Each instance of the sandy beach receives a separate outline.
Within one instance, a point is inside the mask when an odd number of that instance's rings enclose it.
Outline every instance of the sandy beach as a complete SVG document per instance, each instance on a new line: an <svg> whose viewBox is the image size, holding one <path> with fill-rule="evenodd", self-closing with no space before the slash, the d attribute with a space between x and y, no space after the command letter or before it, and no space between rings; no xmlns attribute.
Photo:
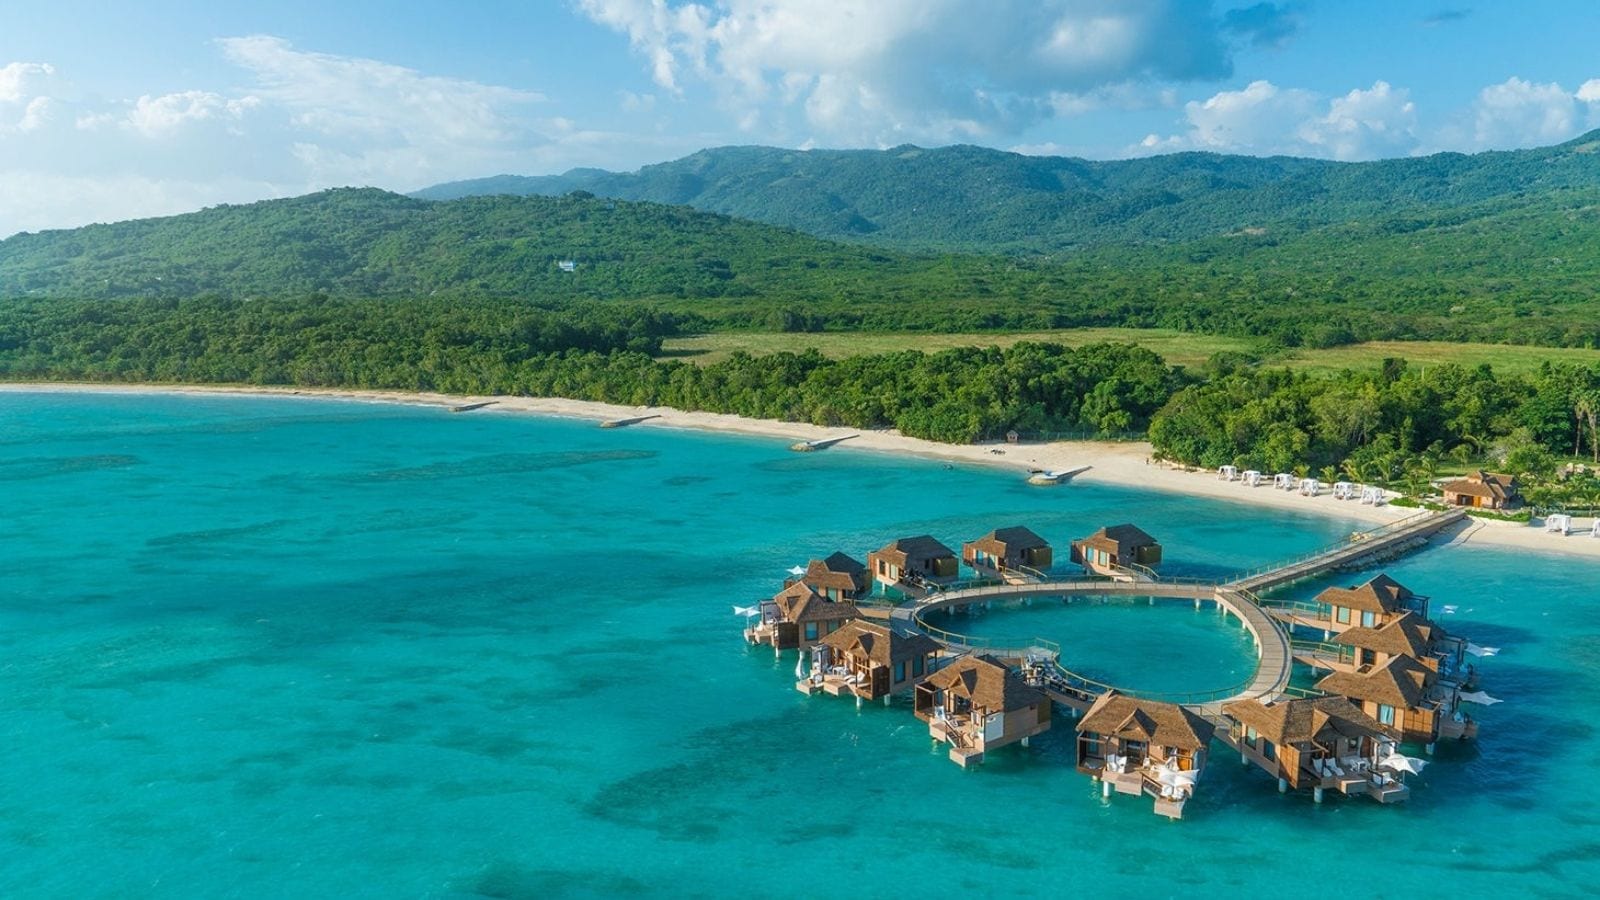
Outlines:
<svg viewBox="0 0 1600 900"><path fill-rule="evenodd" d="M843 445L853 450L918 456L1015 471L1021 478L1031 469L1062 471L1084 468L1071 482L1118 484L1316 514L1334 515L1378 525L1417 513L1413 508L1362 505L1353 500L1336 500L1328 492L1314 498L1261 486L1220 480L1214 472L1189 470L1152 463L1148 442L1074 442L954 445L908 437L893 431L861 431L657 407L630 407L560 398L500 397L357 390L223 386L130 385L59 383L0 383L0 392L83 392L290 396L444 407L491 403L470 415L537 414L597 421L652 416L633 428L674 428L781 438L796 442L856 435ZM1600 540L1590 536L1588 519L1576 521L1573 534L1562 537L1532 525L1479 519L1448 539L1456 545L1509 547L1545 553L1600 558Z"/></svg>

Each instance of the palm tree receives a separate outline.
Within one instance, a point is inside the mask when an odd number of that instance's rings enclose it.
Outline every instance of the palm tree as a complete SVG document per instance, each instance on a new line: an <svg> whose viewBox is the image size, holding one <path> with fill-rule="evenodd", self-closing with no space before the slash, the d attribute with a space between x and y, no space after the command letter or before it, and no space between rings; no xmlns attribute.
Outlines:
<svg viewBox="0 0 1600 900"><path fill-rule="evenodd" d="M1364 484L1367 480L1365 476L1368 467L1353 458L1345 460L1342 464L1342 469L1345 475L1351 480L1355 482Z"/></svg>
<svg viewBox="0 0 1600 900"><path fill-rule="evenodd" d="M1588 427L1590 443L1594 462L1600 463L1600 391L1592 390L1581 391L1575 404L1575 414L1580 414Z"/></svg>
<svg viewBox="0 0 1600 900"><path fill-rule="evenodd" d="M1331 484L1337 480L1338 476L1338 470L1332 465L1322 467L1320 474L1324 482Z"/></svg>
<svg viewBox="0 0 1600 900"><path fill-rule="evenodd" d="M1594 421L1596 413L1596 397L1595 392L1584 390L1578 390L1573 393L1572 397L1574 418L1576 422L1573 457L1580 456L1584 425L1589 423L1591 435L1591 446L1594 450ZM1596 449L1596 453L1600 455L1600 449Z"/></svg>

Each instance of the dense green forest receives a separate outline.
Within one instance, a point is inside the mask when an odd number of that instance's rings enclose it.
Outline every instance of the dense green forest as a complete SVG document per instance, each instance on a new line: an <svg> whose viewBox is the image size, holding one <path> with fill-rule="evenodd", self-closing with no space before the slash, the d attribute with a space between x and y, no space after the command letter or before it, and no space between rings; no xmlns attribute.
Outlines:
<svg viewBox="0 0 1600 900"><path fill-rule="evenodd" d="M973 146L928 149L906 146L885 150L796 150L762 147L723 147L623 174L585 168L547 177L503 176L434 186L416 194L433 200L490 194L564 194L576 189L618 199L677 204L798 229L819 236L905 249L1033 255L1097 246L1193 241L1260 228L1275 236L1298 234L1321 227L1400 217L1423 223L1449 218L1452 210L1511 202L1567 190L1600 188L1600 131L1560 145L1528 150L1343 163L1312 159L1184 153L1121 161L1029 156Z"/></svg>
<svg viewBox="0 0 1600 900"><path fill-rule="evenodd" d="M705 329L967 331L1115 326L1150 327L1267 338L1286 346L1330 346L1364 339L1434 339L1592 347L1600 343L1600 194L1600 189L1565 190L1485 203L1427 219L1404 213L1289 235L1239 233L1171 245L1095 249L1061 260L904 253L825 241L793 231L675 207L585 197L483 197L435 203L372 190L341 190L165 218L17 236L0 243L0 298L189 298L209 294L241 300L297 297L318 292L345 299L426 298L503 299L552 309L592 301L614 306L642 303Z"/></svg>
<svg viewBox="0 0 1600 900"><path fill-rule="evenodd" d="M866 428L889 427L936 440L966 442L1020 428L1030 432L1143 430L1184 379L1151 351L1124 345L1094 345L1074 350L1047 344L1020 344L1008 349L961 349L932 354L910 352L832 360L814 352L756 357L741 353L709 367L653 360L661 337L678 326L671 318L641 309L619 312L588 306L555 312L491 302L423 301L343 301L314 297L296 301L193 300L31 301L0 305L0 378L144 382L212 382L555 396L637 405L644 404Z"/></svg>
<svg viewBox="0 0 1600 900"><path fill-rule="evenodd" d="M813 351L755 356L743 353L705 367L650 357L684 323L641 305L616 307L588 304L553 310L502 301L422 300L354 301L312 296L294 300L26 300L0 304L0 378L146 382L214 382L554 396L865 428L894 427L909 435L954 442L994 439L1013 429L1035 436L1061 432L1115 434L1146 431L1158 455L1208 468L1228 463L1271 471L1307 469L1385 483L1426 475L1442 464L1489 460L1534 475L1552 472L1557 457L1582 455L1600 461L1600 368L1546 365L1526 378L1448 364L1420 369L1395 358L1377 370L1319 377L1257 366L1235 354L1218 355L1199 371L1168 366L1152 351L1127 345L1096 344L1074 349L1046 343L1019 343L1011 347L896 352L834 360Z"/></svg>

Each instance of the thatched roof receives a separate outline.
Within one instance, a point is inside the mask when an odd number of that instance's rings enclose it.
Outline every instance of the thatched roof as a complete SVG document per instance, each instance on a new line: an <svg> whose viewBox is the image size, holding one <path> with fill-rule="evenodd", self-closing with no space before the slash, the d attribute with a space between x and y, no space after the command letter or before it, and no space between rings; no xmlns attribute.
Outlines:
<svg viewBox="0 0 1600 900"><path fill-rule="evenodd" d="M1026 550L1049 547L1048 542L1037 534L1024 526L1012 526L994 530L980 538L967 543L966 547L973 547L998 557L1003 557Z"/></svg>
<svg viewBox="0 0 1600 900"><path fill-rule="evenodd" d="M1159 544L1151 535L1132 524L1121 524L1101 528L1089 536L1074 543L1103 548L1122 556L1139 547Z"/></svg>
<svg viewBox="0 0 1600 900"><path fill-rule="evenodd" d="M1441 486L1444 492L1485 498L1504 502L1517 496L1517 485L1513 476L1488 472L1481 470L1470 474L1465 478L1448 482Z"/></svg>
<svg viewBox="0 0 1600 900"><path fill-rule="evenodd" d="M805 583L820 589L832 589L852 591L865 590L870 579L865 565L842 552L836 552L824 559L810 561L802 578Z"/></svg>
<svg viewBox="0 0 1600 900"><path fill-rule="evenodd" d="M1348 588L1331 587L1320 593L1315 599L1318 603L1377 613L1391 613L1401 610L1403 601L1416 595L1385 574L1380 574L1360 586Z"/></svg>
<svg viewBox="0 0 1600 900"><path fill-rule="evenodd" d="M1209 745L1215 727L1180 705L1131 698L1112 690L1100 695L1078 723L1078 731L1148 742L1152 745L1187 750L1199 750Z"/></svg>
<svg viewBox="0 0 1600 900"><path fill-rule="evenodd" d="M1428 690L1437 680L1436 673L1407 656L1394 656L1383 666L1365 674L1336 672L1325 677L1316 685L1319 690L1357 700L1370 701L1398 708L1411 709L1419 707L1426 697Z"/></svg>
<svg viewBox="0 0 1600 900"><path fill-rule="evenodd" d="M1408 611L1377 628L1353 627L1335 636L1333 640L1342 644L1392 655L1404 655L1419 659L1427 654L1442 631L1430 621Z"/></svg>
<svg viewBox="0 0 1600 900"><path fill-rule="evenodd" d="M1027 685L1020 674L1009 669L989 656L965 655L924 679L935 687L969 699L975 708L988 712L1007 712L1034 706L1048 701L1043 693Z"/></svg>
<svg viewBox="0 0 1600 900"><path fill-rule="evenodd" d="M922 535L914 537L897 539L876 552L875 555L886 559L902 568L911 568L913 560L936 559L943 557L951 557L955 555L952 550L930 535Z"/></svg>
<svg viewBox="0 0 1600 900"><path fill-rule="evenodd" d="M919 634L901 635L882 625L857 619L847 622L836 631L822 638L822 643L844 654L867 659L874 664L887 666L897 662L936 652L942 649L941 645L927 636Z"/></svg>
<svg viewBox="0 0 1600 900"><path fill-rule="evenodd" d="M1355 738L1367 737L1399 739L1399 732L1379 723L1344 697L1329 696L1307 699L1286 699L1264 704L1256 699L1239 700L1225 705L1222 710L1225 715L1255 730L1261 737L1279 746L1313 742L1326 745L1336 736Z"/></svg>

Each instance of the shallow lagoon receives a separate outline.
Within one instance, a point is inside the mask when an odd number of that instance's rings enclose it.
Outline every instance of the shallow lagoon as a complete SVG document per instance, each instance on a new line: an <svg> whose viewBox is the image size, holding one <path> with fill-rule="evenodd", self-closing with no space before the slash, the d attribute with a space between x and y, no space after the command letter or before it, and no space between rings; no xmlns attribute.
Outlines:
<svg viewBox="0 0 1600 900"><path fill-rule="evenodd" d="M1091 485L1029 489L1016 475L850 452L788 454L782 442L510 416L310 400L160 396L0 394L0 659L7 682L0 709L10 759L0 770L0 892L7 896L496 896L803 893L846 882L858 893L1078 887L1162 897L1227 886L1258 894L1326 883L1364 895L1587 895L1600 874L1596 771L1600 632L1592 575L1581 561L1459 548L1426 551L1390 569L1403 582L1461 610L1446 623L1505 652L1483 665L1486 690L1508 701L1483 713L1480 745L1443 747L1403 807L1278 795L1266 775L1219 754L1184 822L1168 823L1135 797L1102 803L1090 781L1073 773L1065 727L965 773L934 751L907 707L875 708L792 690L794 660L745 648L729 607L773 592L786 567L839 548L860 556L892 536L929 531L951 544L1005 524L1026 523L1058 545L1105 523L1134 520L1163 540L1171 571L1210 575L1310 549L1350 532L1351 523ZM1109 653L1086 631L1066 636L1088 653ZM1196 615L1179 606L1152 610L1151 623Z"/></svg>

